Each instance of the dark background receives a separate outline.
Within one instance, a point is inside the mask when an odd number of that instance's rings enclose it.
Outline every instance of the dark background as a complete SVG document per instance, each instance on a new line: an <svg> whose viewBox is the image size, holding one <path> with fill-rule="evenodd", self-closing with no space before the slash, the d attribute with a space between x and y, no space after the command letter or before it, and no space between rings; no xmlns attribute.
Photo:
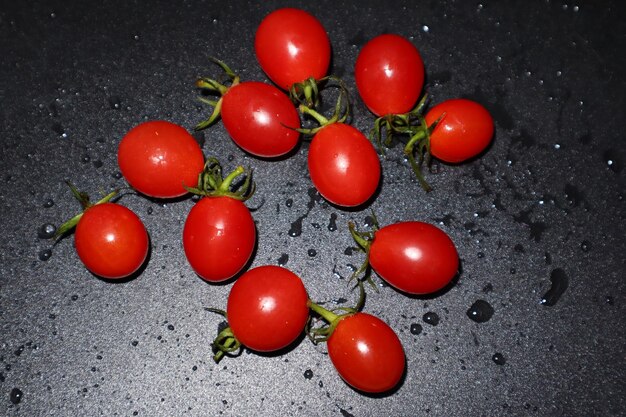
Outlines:
<svg viewBox="0 0 626 417"><path fill-rule="evenodd" d="M305 416L462 415L613 416L626 414L625 182L626 98L626 16L620 2L511 1L449 1L320 2L292 3L272 0L256 6L240 1L1 2L0 11L0 136L2 143L0 194L3 238L0 243L0 415L120 416L141 415L300 415ZM191 129L209 110L196 100L194 81L198 75L219 75L207 56L222 58L245 80L267 80L254 58L254 31L264 14L285 5L299 6L315 14L327 29L334 49L333 73L342 77L354 92L353 64L363 43L382 32L395 32L407 37L420 49L427 71L427 89L434 103L462 95L479 101L491 111L497 124L494 144L481 158L458 166L439 164L426 177L436 189L428 195L420 189L397 147L382 162L385 177L377 200L361 211L344 211L325 203L312 188L306 169L306 143L288 160L266 161L247 156L231 142L220 123L201 134L205 154L219 157L227 169L239 164L253 166L259 191L248 203L258 224L259 244L252 266L281 263L301 276L312 299L349 306L356 295L348 291L347 278L362 259L346 230L348 219L363 224L372 209L384 225L400 220L423 220L439 225L457 243L463 271L456 285L434 298L409 298L387 287L370 293L364 310L380 316L396 330L406 350L408 367L405 381L395 393L381 398L364 397L341 382L321 346L304 341L293 349L272 357L246 353L214 365L209 346L222 319L203 307L224 307L230 285L209 285L193 274L184 257L180 236L192 199L164 203L129 194L120 201L140 215L152 237L151 259L139 277L127 283L108 283L88 273L76 256L71 237L55 245L37 235L45 223L59 224L80 210L64 181L69 180L95 195L124 185L116 161L117 144L126 131L143 120L166 119ZM540 304L554 274L567 277L568 287L553 307ZM465 311L479 298L493 306L494 316L482 325L469 320ZM366 132L374 120L355 94L353 125ZM422 321L428 311L439 315L436 327ZM507 362L499 366L491 357L498 352Z"/></svg>

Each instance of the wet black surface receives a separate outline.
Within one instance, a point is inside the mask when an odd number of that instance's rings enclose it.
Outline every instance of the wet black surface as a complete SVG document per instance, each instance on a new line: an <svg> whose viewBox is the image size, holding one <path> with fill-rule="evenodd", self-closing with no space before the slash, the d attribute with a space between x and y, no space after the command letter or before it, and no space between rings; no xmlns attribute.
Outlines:
<svg viewBox="0 0 626 417"><path fill-rule="evenodd" d="M287 3L273 0L253 7L244 2L162 2L150 7L142 2L3 2L0 8L0 132L2 139L0 195L4 236L0 244L0 415L199 415L331 415L354 416L409 415L531 415L544 416L623 415L626 404L625 162L626 16L620 2L464 2L454 1L358 2L348 5L325 1L299 5L315 14L328 30L334 53L332 70L354 90L353 64L362 45L375 35L388 31L407 36L423 53L432 103L459 96L477 99L491 111L497 124L494 144L479 159L456 166L437 164L427 178L436 190L426 195L419 187L397 147L382 162L384 181L377 199L361 211L344 211L328 204L315 192L306 173L306 142L288 160L266 161L247 156L231 142L220 123L201 134L205 154L219 157L227 169L240 164L253 166L259 191L250 201L260 238L253 265L280 264L301 275L312 299L348 306L356 296L347 291L347 278L362 259L346 229L349 219L364 227L373 209L382 225L401 220L422 220L438 225L453 238L463 262L458 283L437 297L409 298L387 286L369 294L364 310L382 317L395 329L405 347L408 365L404 384L391 395L377 399L356 393L338 378L321 345L316 347L306 340L280 356L247 354L213 364L210 343L223 319L203 307L224 308L230 285L206 285L186 263L181 245L182 227L192 199L163 203L128 194L121 201L139 215L150 232L152 247L149 263L137 278L120 284L102 281L86 271L75 254L71 237L54 246L44 236L79 209L64 181L68 179L94 195L125 185L116 163L116 147L124 133L141 121L163 118L190 128L207 115L192 84L197 76L218 74L207 58L210 54L224 60L246 80L267 80L255 61L252 47L255 27L266 13ZM478 299L494 309L490 320L478 324L466 314ZM374 119L357 97L352 124L366 132Z"/></svg>

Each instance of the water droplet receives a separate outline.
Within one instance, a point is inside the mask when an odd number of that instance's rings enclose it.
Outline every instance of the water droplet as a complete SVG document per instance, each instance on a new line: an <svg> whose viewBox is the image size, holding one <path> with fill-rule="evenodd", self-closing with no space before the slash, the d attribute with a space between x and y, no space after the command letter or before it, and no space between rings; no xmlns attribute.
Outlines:
<svg viewBox="0 0 626 417"><path fill-rule="evenodd" d="M514 274L516 273L516 269L514 268L510 268L510 274Z"/></svg>
<svg viewBox="0 0 626 417"><path fill-rule="evenodd" d="M22 399L23 395L23 392L18 388L13 388L10 393L10 402L16 405L20 403Z"/></svg>
<svg viewBox="0 0 626 417"><path fill-rule="evenodd" d="M56 123L52 125L52 129L59 137L63 138L67 138L68 135L62 125L58 123Z"/></svg>
<svg viewBox="0 0 626 417"><path fill-rule="evenodd" d="M170 324L167 326L167 328L168 330L173 331L175 329L174 325Z"/></svg>
<svg viewBox="0 0 626 417"><path fill-rule="evenodd" d="M40 251L38 256L39 260L44 261L45 261L49 260L52 255L52 250L50 249L47 249Z"/></svg>
<svg viewBox="0 0 626 417"><path fill-rule="evenodd" d="M137 34L133 36L133 39L136 41L138 41L140 38L141 37Z"/></svg>
<svg viewBox="0 0 626 417"><path fill-rule="evenodd" d="M612 296L606 296L605 300L606 304L610 305L614 305L614 300Z"/></svg>
<svg viewBox="0 0 626 417"><path fill-rule="evenodd" d="M428 312L424 314L423 319L424 322L433 326L434 326L438 325L439 321L439 317L436 313L432 312Z"/></svg>
<svg viewBox="0 0 626 417"><path fill-rule="evenodd" d="M56 13L52 12L50 14L50 18L54 19L57 16Z"/></svg>
<svg viewBox="0 0 626 417"><path fill-rule="evenodd" d="M485 293L489 293L493 291L493 285L490 283L488 283L483 287L482 292Z"/></svg>
<svg viewBox="0 0 626 417"><path fill-rule="evenodd" d="M131 342L131 344L134 348L135 347L138 345L138 341L136 340L135 340Z"/></svg>
<svg viewBox="0 0 626 417"><path fill-rule="evenodd" d="M309 249L307 252L308 256L311 257L315 257L317 255L317 251L314 249Z"/></svg>
<svg viewBox="0 0 626 417"><path fill-rule="evenodd" d="M288 233L289 236L294 237L300 236L302 233L302 222L305 216L301 216L293 222L291 224Z"/></svg>
<svg viewBox="0 0 626 417"><path fill-rule="evenodd" d="M483 252L478 252L477 257L480 258L484 258L484 256L485 256Z"/></svg>
<svg viewBox="0 0 626 417"><path fill-rule="evenodd" d="M79 296L75 294L71 296L71 300L73 301L77 301L79 297Z"/></svg>
<svg viewBox="0 0 626 417"><path fill-rule="evenodd" d="M552 271L550 276L551 284L550 288L544 295L540 302L540 304L547 306L554 306L568 287L568 278L564 270L560 268L557 268Z"/></svg>
<svg viewBox="0 0 626 417"><path fill-rule="evenodd" d="M54 206L54 201L51 199L49 199L45 201L43 205L44 208L50 208Z"/></svg>
<svg viewBox="0 0 626 417"><path fill-rule="evenodd" d="M423 32L428 33L429 31L429 26L425 25L423 25L422 28Z"/></svg>
<svg viewBox="0 0 626 417"><path fill-rule="evenodd" d="M308 380L312 379L313 375L313 371L311 369L307 369L304 373L305 380L306 379Z"/></svg>
<svg viewBox="0 0 626 417"><path fill-rule="evenodd" d="M119 110L121 107L121 99L117 96L111 96L108 98L108 102L111 109Z"/></svg>
<svg viewBox="0 0 626 417"><path fill-rule="evenodd" d="M579 6L574 6L573 9L574 12L578 12L579 10Z"/></svg>
<svg viewBox="0 0 626 417"><path fill-rule="evenodd" d="M103 162L100 160L96 160L94 161L93 162L93 166L98 169L99 167L100 169L103 165Z"/></svg>
<svg viewBox="0 0 626 417"><path fill-rule="evenodd" d="M148 207L147 210L147 214L149 215L153 214L153 207Z"/></svg>
<svg viewBox="0 0 626 417"><path fill-rule="evenodd" d="M554 149L558 149L557 150L561 148L561 145L557 143L558 144L554 144Z"/></svg>
<svg viewBox="0 0 626 417"><path fill-rule="evenodd" d="M116 172L112 174L112 177L119 180L120 178L121 180L122 176L121 172Z"/></svg>
<svg viewBox="0 0 626 417"><path fill-rule="evenodd" d="M410 333L414 335L419 335L422 331L423 329L421 325L417 323L412 323L410 326Z"/></svg>
<svg viewBox="0 0 626 417"><path fill-rule="evenodd" d="M284 253L279 257L278 261L278 265L281 266L285 266L287 263L289 259L289 255L285 253Z"/></svg>
<svg viewBox="0 0 626 417"><path fill-rule="evenodd" d="M580 246L583 252L588 252L590 249L591 245L589 241L583 240L585 241L582 241Z"/></svg>
<svg viewBox="0 0 626 417"><path fill-rule="evenodd" d="M88 163L92 160L91 159L89 155L85 154L81 157L81 161L83 164Z"/></svg>
<svg viewBox="0 0 626 417"><path fill-rule="evenodd" d="M333 213L332 213L330 217L329 223L327 229L332 232L337 230L337 226L336 222L337 218L337 214Z"/></svg>
<svg viewBox="0 0 626 417"><path fill-rule="evenodd" d="M23 344L16 349L14 353L16 356L20 356L23 352L25 348L25 347Z"/></svg>
<svg viewBox="0 0 626 417"><path fill-rule="evenodd" d="M48 223L49 224L44 224L40 226L37 232L38 237L41 239L48 239L54 236L54 235L56 231L56 226Z"/></svg>
<svg viewBox="0 0 626 417"><path fill-rule="evenodd" d="M471 307L466 312L467 316L472 320L478 323L482 323L486 322L491 319L494 313L494 309L487 301L479 299L473 303Z"/></svg>
<svg viewBox="0 0 626 417"><path fill-rule="evenodd" d="M500 353L496 352L492 357L493 362L501 366L505 364L506 362L506 358Z"/></svg>
<svg viewBox="0 0 626 417"><path fill-rule="evenodd" d="M291 208L293 204L293 199L290 198L285 201L285 203L286 207Z"/></svg>

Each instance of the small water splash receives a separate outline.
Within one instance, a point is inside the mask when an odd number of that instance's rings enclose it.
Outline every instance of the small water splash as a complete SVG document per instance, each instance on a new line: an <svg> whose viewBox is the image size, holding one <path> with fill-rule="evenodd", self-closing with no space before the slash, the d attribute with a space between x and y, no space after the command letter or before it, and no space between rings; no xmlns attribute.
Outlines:
<svg viewBox="0 0 626 417"><path fill-rule="evenodd" d="M550 277L551 285L550 289L546 292L540 301L540 304L547 306L554 306L559 300L568 287L569 283L569 279L567 275L564 270L560 268L555 268L551 273Z"/></svg>

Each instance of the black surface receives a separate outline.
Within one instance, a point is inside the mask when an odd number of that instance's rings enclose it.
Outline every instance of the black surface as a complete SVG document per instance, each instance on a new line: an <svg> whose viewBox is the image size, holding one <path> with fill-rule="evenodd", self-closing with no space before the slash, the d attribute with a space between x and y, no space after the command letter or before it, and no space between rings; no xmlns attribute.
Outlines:
<svg viewBox="0 0 626 417"><path fill-rule="evenodd" d="M426 175L436 190L427 195L419 187L397 148L383 161L384 181L379 197L364 211L347 212L324 203L314 191L306 173L306 143L288 160L272 162L249 158L231 142L220 123L205 132L204 153L218 156L229 169L240 163L254 167L259 190L249 204L258 223L259 243L253 265L280 263L302 276L312 299L352 303L345 279L362 260L345 228L349 219L362 224L372 208L383 225L399 220L425 220L439 225L454 239L462 259L462 273L455 287L433 299L408 298L386 287L370 295L364 309L385 319L398 333L406 349L408 368L404 384L390 396L375 399L355 392L339 379L321 347L305 341L279 357L248 354L214 365L209 348L221 319L203 307L224 307L230 285L209 285L193 274L184 257L179 237L191 199L165 204L127 195L122 202L139 214L149 230L153 246L150 261L139 278L116 285L94 277L80 264L69 237L54 247L47 262L39 257L52 243L37 236L40 225L59 223L79 210L63 180L69 179L94 195L125 184L117 176L116 149L121 136L140 121L165 118L191 129L208 111L196 101L195 76L218 74L206 56L221 57L246 80L265 80L252 50L255 27L267 12L289 3L274 1L252 6L244 2L61 2L4 2L0 5L1 197L3 236L0 248L0 415L304 415L380 416L385 415L527 415L550 416L624 415L626 403L625 195L625 16L620 2L463 2L459 1L355 2L349 5L325 1L298 4L316 15L327 28L334 50L333 73L342 76L354 92L353 64L363 43L386 30L407 36L423 53L432 103L463 95L482 102L496 118L494 145L480 159L458 166L436 165L440 172ZM493 317L482 324L471 320L467 311L479 298L493 306ZM569 284L561 296L541 304L553 277L566 277ZM366 132L374 118L356 98L353 124ZM422 320L430 311L440 318L435 327Z"/></svg>

